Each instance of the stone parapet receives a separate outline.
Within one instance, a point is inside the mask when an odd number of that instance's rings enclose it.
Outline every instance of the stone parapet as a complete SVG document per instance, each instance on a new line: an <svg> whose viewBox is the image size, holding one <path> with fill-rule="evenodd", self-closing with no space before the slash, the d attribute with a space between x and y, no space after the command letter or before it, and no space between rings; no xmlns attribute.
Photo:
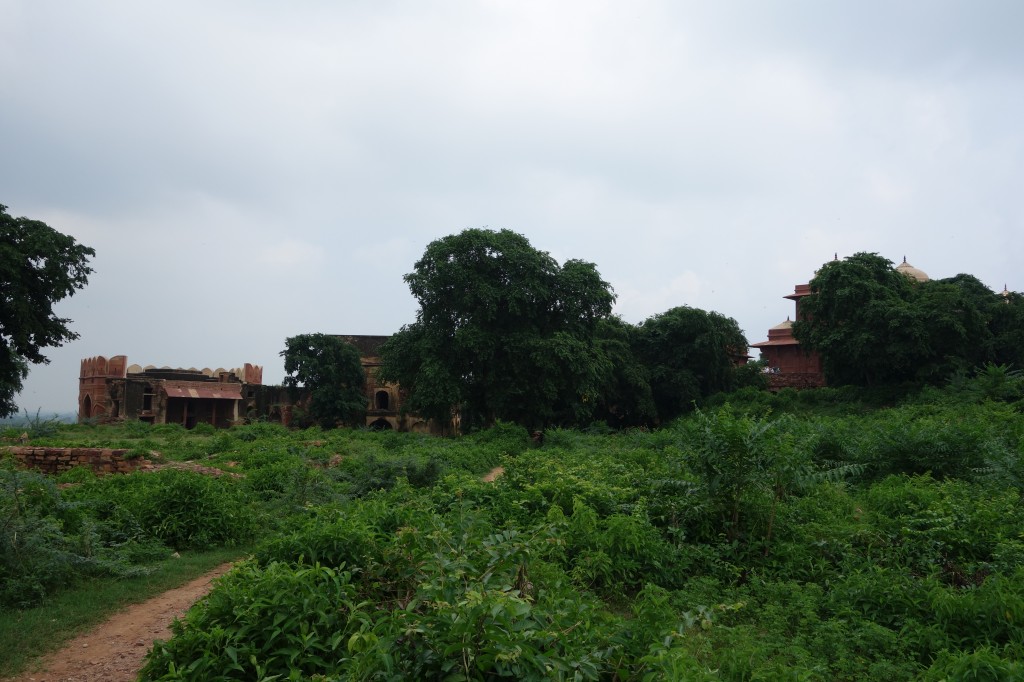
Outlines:
<svg viewBox="0 0 1024 682"><path fill-rule="evenodd" d="M14 456L23 466L49 474L58 474L78 466L86 466L98 475L135 472L147 461L143 457L127 458L128 449L87 448L69 448L14 446L0 449L0 454L8 453Z"/></svg>

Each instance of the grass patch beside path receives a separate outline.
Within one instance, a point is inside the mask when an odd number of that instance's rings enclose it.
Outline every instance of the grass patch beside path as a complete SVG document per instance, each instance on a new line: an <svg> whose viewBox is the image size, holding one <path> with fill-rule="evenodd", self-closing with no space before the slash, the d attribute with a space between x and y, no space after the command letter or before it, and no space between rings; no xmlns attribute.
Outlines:
<svg viewBox="0 0 1024 682"><path fill-rule="evenodd" d="M249 548L223 548L202 552L182 552L180 558L170 558L158 563L153 574L129 579L102 579L90 580L58 594L40 606L21 611L0 609L0 678L12 676L22 671L35 659L61 647L71 638L103 621L125 606L144 601L163 592L180 586L206 573L221 564L244 556Z"/></svg>

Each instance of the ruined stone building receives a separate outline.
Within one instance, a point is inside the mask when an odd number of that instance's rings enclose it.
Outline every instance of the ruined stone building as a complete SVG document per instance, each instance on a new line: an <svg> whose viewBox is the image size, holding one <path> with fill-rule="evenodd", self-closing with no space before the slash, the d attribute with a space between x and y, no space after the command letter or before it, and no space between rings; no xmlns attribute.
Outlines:
<svg viewBox="0 0 1024 682"><path fill-rule="evenodd" d="M82 360L79 381L79 422L94 420L101 422L136 420L157 424L174 423L190 428L199 423L208 423L222 429L245 419L262 419L289 424L293 408L302 406L306 398L302 391L294 392L280 386L262 385L262 367L246 363L242 369L181 369L129 366L125 355L109 357L98 356ZM379 381L376 375L381 364L379 347L389 336L337 335L358 350L366 378L364 389L367 401L365 426L374 429L442 433L445 428L435 428L428 421L410 413L403 414L402 404L406 396L397 385Z"/></svg>
<svg viewBox="0 0 1024 682"><path fill-rule="evenodd" d="M125 355L109 357L98 356L82 360L79 381L79 422L91 419L103 422L122 420L137 420L156 424L175 423L191 428L199 423L208 423L218 427L227 427L258 410L258 391L262 386L262 367L246 363L242 369L181 369L129 366Z"/></svg>
<svg viewBox="0 0 1024 682"><path fill-rule="evenodd" d="M390 336L358 335L337 335L337 337L351 344L358 350L366 377L365 390L367 401L366 426L375 429L421 432L438 432L427 421L412 413L403 414L402 405L407 396L397 384L382 382L377 379L377 371L381 364L379 348Z"/></svg>

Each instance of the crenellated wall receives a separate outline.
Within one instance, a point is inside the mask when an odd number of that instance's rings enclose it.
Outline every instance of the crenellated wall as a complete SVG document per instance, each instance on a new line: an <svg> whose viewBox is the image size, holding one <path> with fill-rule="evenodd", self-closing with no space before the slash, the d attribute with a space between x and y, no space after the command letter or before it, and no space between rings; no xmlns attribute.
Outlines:
<svg viewBox="0 0 1024 682"><path fill-rule="evenodd" d="M86 358L81 361L79 392L79 421L90 418L103 419L115 415L115 406L109 394L108 383L110 379L122 379L126 376L127 366L127 358L123 354L109 358L102 356Z"/></svg>
<svg viewBox="0 0 1024 682"><path fill-rule="evenodd" d="M249 363L236 369L180 368L128 365L126 355L108 357L98 356L82 359L79 381L79 423L88 420L105 423L136 419L151 423L179 423L189 428L198 423L209 423L219 427L228 427L248 411L248 404L241 404L243 400L251 398L255 388L262 385L263 367Z"/></svg>
<svg viewBox="0 0 1024 682"><path fill-rule="evenodd" d="M126 457L128 450L124 449L89 448L66 448L15 446L0 449L0 453L11 453L23 466L49 474L58 474L78 466L86 466L99 475L117 473L128 473L138 470L146 460L140 457L130 459Z"/></svg>
<svg viewBox="0 0 1024 682"><path fill-rule="evenodd" d="M81 362L80 378L103 377L123 378L126 374L127 366L127 357L124 355L117 355L108 359L103 356L97 356L83 359Z"/></svg>

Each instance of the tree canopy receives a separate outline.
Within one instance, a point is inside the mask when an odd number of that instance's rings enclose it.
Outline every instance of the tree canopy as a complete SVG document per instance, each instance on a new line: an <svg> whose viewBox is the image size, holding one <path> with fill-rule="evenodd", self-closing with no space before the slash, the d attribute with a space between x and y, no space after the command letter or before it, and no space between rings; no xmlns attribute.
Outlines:
<svg viewBox="0 0 1024 682"><path fill-rule="evenodd" d="M79 244L72 237L60 233L43 222L23 217L13 218L0 203L0 418L17 412L14 398L21 389L30 364L49 363L41 351L46 348L62 346L65 342L77 339L79 335L69 329L70 319L58 317L53 310L53 305L84 287L93 271L88 265L89 258L95 255L94 249Z"/></svg>
<svg viewBox="0 0 1024 682"><path fill-rule="evenodd" d="M747 341L735 320L720 314L686 306L680 306L649 318L638 327L635 344L637 357L649 374L650 387L659 419L664 422L692 409L694 401L718 392L735 388L737 357L746 355Z"/></svg>
<svg viewBox="0 0 1024 682"><path fill-rule="evenodd" d="M408 408L425 416L447 423L455 405L461 410L463 429L489 425L500 419L531 426L582 421L595 410L599 390L612 367L595 342L595 330L600 320L609 316L615 298L610 285L602 280L594 264L572 259L560 266L548 253L535 249L524 236L508 230L469 229L430 243L405 279L419 306L416 319L382 346L381 379L397 382L409 393Z"/></svg>
<svg viewBox="0 0 1024 682"><path fill-rule="evenodd" d="M918 282L895 270L892 262L873 253L858 253L843 260L826 263L809 283L812 293L801 301L800 318L794 325L794 335L802 343L820 353L829 384L878 385L907 381L942 382L954 373L997 360L1015 361L1021 357L1008 351L1015 333L1013 318L1019 309L1006 307L1006 302L974 277L962 274L949 279Z"/></svg>
<svg viewBox="0 0 1024 682"><path fill-rule="evenodd" d="M651 389L649 371L639 360L635 351L639 332L636 326L625 322L615 315L600 321L596 331L596 345L611 366L611 372L606 376L599 395L597 417L603 418L608 425L616 428L647 425L657 422L657 411Z"/></svg>
<svg viewBox="0 0 1024 682"><path fill-rule="evenodd" d="M304 386L309 392L308 415L323 428L334 428L339 422L350 426L363 425L367 404L365 393L365 375L359 354L355 347L338 337L324 334L303 334L286 339L286 348L281 353L285 360L285 385L293 390Z"/></svg>

